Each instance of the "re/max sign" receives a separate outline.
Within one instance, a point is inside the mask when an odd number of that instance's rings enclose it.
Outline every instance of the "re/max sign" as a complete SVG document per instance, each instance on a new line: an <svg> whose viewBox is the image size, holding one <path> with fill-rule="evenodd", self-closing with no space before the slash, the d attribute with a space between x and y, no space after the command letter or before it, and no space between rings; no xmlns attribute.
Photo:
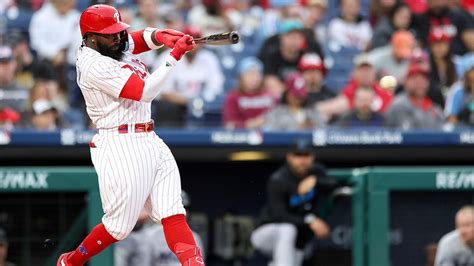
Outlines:
<svg viewBox="0 0 474 266"><path fill-rule="evenodd" d="M436 189L465 189L474 188L474 171L468 172L463 172L454 171L450 172L438 172L436 175Z"/></svg>
<svg viewBox="0 0 474 266"><path fill-rule="evenodd" d="M0 172L0 189L44 189L48 188L48 184L47 179L49 174L44 172L22 171L14 172Z"/></svg>

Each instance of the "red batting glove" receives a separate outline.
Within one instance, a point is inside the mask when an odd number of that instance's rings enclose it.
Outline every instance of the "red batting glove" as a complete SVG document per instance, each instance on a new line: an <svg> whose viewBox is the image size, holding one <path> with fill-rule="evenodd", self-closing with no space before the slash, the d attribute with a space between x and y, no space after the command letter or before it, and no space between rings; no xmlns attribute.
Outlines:
<svg viewBox="0 0 474 266"><path fill-rule="evenodd" d="M176 60L180 60L183 55L187 52L193 50L196 46L196 45L193 39L194 38L189 35L185 35L179 39L170 53L171 57L172 55Z"/></svg>
<svg viewBox="0 0 474 266"><path fill-rule="evenodd" d="M154 39L158 42L170 48L173 48L178 40L185 35L184 34L184 33L174 30L170 29L167 29L163 30L156 30L156 31L154 35Z"/></svg>

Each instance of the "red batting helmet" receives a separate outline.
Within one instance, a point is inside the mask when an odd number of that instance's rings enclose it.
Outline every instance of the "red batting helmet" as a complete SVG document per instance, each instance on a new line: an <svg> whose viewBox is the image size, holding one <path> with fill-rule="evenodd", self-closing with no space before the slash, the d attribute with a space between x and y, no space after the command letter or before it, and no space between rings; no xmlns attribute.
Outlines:
<svg viewBox="0 0 474 266"><path fill-rule="evenodd" d="M89 7L81 13L80 22L80 26L82 37L84 38L86 33L90 32L94 33L107 34L112 34L120 32L125 30L130 27L128 24L122 22L121 16L117 9L109 5L98 4Z"/></svg>

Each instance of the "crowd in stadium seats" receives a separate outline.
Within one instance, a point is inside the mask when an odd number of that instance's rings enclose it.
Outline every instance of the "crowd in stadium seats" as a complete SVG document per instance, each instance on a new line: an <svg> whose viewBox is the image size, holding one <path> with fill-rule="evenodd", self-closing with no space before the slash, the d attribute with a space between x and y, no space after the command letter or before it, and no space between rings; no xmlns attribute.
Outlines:
<svg viewBox="0 0 474 266"><path fill-rule="evenodd" d="M112 4L120 10L123 20L134 30L146 27L173 28L197 37L236 29L241 35L241 43L225 46L202 46L185 56L173 70L159 97L152 106L152 117L159 127L224 127L230 129L296 130L329 127L387 127L405 129L428 128L449 130L474 126L474 1L464 0L341 0L337 1L317 0L264 0L260 1L192 0L171 1L167 0L36 0L32 1L9 0L0 2L0 125L6 129L31 127L43 130L62 128L88 129L93 127L88 118L80 90L76 82L75 53L81 42L78 22L81 11L90 4L101 3ZM142 54L141 58L152 70L162 61L163 49Z"/></svg>

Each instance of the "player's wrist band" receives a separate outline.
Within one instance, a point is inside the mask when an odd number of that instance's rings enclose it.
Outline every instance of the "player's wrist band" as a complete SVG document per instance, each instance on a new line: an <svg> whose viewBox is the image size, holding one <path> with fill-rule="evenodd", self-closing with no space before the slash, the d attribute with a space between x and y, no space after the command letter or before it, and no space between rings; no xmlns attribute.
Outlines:
<svg viewBox="0 0 474 266"><path fill-rule="evenodd" d="M143 36L145 42L150 49L158 49L164 46L162 45L164 44L158 45L157 46L153 40L154 32L159 29L155 28L148 27L144 29Z"/></svg>

